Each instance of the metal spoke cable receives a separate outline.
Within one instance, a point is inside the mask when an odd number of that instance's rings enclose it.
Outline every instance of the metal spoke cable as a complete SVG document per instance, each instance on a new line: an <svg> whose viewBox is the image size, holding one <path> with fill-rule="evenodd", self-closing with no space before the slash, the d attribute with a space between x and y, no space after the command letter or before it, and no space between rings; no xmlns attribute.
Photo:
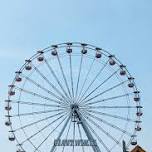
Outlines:
<svg viewBox="0 0 152 152"><path fill-rule="evenodd" d="M83 100L83 98L87 92L91 87L98 77L106 67L108 63L108 60L99 71L97 74L88 86L86 90L84 92L80 99L80 102L82 98Z"/></svg>
<svg viewBox="0 0 152 152"><path fill-rule="evenodd" d="M40 88L44 91L51 95L59 100L62 100L62 98L52 92L44 87L40 84L28 77L22 74L23 77L30 82L39 88Z"/></svg>
<svg viewBox="0 0 152 152"><path fill-rule="evenodd" d="M123 120L126 121L127 121L135 122L136 121L127 117L126 119L126 117L122 117L120 116L107 113L105 113L97 111L91 110L86 110L89 112L96 114L110 117Z"/></svg>
<svg viewBox="0 0 152 152"><path fill-rule="evenodd" d="M78 77L77 82L76 88L75 97L76 99L78 92L79 84L81 72L83 59L83 55L81 55L81 59L79 67Z"/></svg>
<svg viewBox="0 0 152 152"><path fill-rule="evenodd" d="M30 126L32 126L39 123L49 119L55 117L59 115L62 115L66 112L59 112L59 113L52 115L48 117L46 117L42 119L36 121L25 125L19 128L13 130L13 132L15 132L22 129L26 128Z"/></svg>
<svg viewBox="0 0 152 152"><path fill-rule="evenodd" d="M19 87L15 86L16 89L23 92L31 95L36 96L49 101L52 101L59 104L64 104L62 102L57 100L53 99L50 98L37 93L30 91L24 89Z"/></svg>
<svg viewBox="0 0 152 152"><path fill-rule="evenodd" d="M82 104L84 101L85 104L90 101L108 92L112 90L117 88L129 80L124 80L126 81L121 82L118 84L100 93L91 98L90 98L87 100L83 100ZM92 94L92 93L91 92L91 94ZM90 95L89 94L89 96L90 96Z"/></svg>
<svg viewBox="0 0 152 152"><path fill-rule="evenodd" d="M79 100L79 99L82 93L84 87L88 78L93 66L95 59L95 57L91 64L87 73L85 77L85 79L80 90L80 92L78 96L78 102Z"/></svg>
<svg viewBox="0 0 152 152"><path fill-rule="evenodd" d="M50 136L61 124L65 121L66 117L63 119L62 120L48 135L47 136L39 145L39 147L38 145L34 152L38 150L42 145Z"/></svg>
<svg viewBox="0 0 152 152"><path fill-rule="evenodd" d="M82 99L80 103L85 102L85 98L86 99L98 89L109 80L117 73L119 69L118 69L114 72L107 78L99 85L89 93L86 97Z"/></svg>
<svg viewBox="0 0 152 152"><path fill-rule="evenodd" d="M65 97L56 87L57 86L55 86L48 80L46 76L43 75L43 73L41 73L39 69L33 65L33 66L35 70L47 83L60 95L61 95L62 98L66 98Z"/></svg>
<svg viewBox="0 0 152 152"><path fill-rule="evenodd" d="M47 113L56 112L63 111L65 109L59 109L55 110L46 110L40 111L36 111L29 113L21 113L14 115L10 115L13 117L21 116L19 117L23 116L36 115Z"/></svg>
<svg viewBox="0 0 152 152"><path fill-rule="evenodd" d="M71 54L70 52L69 56L70 70L70 77L71 81L72 95L74 99L74 94L73 81L73 74L72 65Z"/></svg>
<svg viewBox="0 0 152 152"><path fill-rule="evenodd" d="M33 106L33 105L38 106L48 107L52 108L50 107L55 108L55 107L58 108L66 108L64 106L62 107L61 105L57 104L58 105L53 104L39 103L29 102L18 100L11 100L10 99L11 103L21 104L25 105L24 104L26 105Z"/></svg>
<svg viewBox="0 0 152 152"><path fill-rule="evenodd" d="M98 128L100 130L106 135L113 141L121 147L121 145L118 140L109 133L98 124L96 123L90 118L86 116L86 119L88 119L88 121Z"/></svg>
<svg viewBox="0 0 152 152"><path fill-rule="evenodd" d="M127 94L117 95L119 96L114 96L112 97L99 100L90 102L85 104L84 106L91 105L98 103L110 101L116 99L125 97L133 94L134 93L125 93Z"/></svg>
<svg viewBox="0 0 152 152"><path fill-rule="evenodd" d="M110 123L107 121L103 119L97 117L89 113L86 114L93 118L99 121L100 122L101 122L119 131L129 136L129 138L132 134L121 128L111 123Z"/></svg>
<svg viewBox="0 0 152 152"><path fill-rule="evenodd" d="M54 77L60 87L64 93L67 98L69 99L69 97L64 88L62 85L62 84L55 73L53 69L46 59L44 60L48 68Z"/></svg>
<svg viewBox="0 0 152 152"><path fill-rule="evenodd" d="M50 123L46 125L35 133L33 134L25 140L20 143L22 144L28 141L32 138L36 136L38 134L47 128L51 125L65 116L66 115L62 115ZM64 121L66 117L62 120Z"/></svg>
<svg viewBox="0 0 152 152"><path fill-rule="evenodd" d="M65 83L67 89L70 97L71 97L70 89L69 88L66 77L65 76L61 62L58 54L57 53L57 58L60 69Z"/></svg>
<svg viewBox="0 0 152 152"><path fill-rule="evenodd" d="M120 109L118 108L122 109L120 108L124 109L122 108L127 109L132 108L130 109L134 108L132 109L136 108L135 109L139 107L137 106L88 106L89 109L98 109L103 108L104 109L108 108L113 109L114 108L115 109L117 108ZM139 108L141 108L140 105ZM82 109L83 109L83 108L82 107Z"/></svg>

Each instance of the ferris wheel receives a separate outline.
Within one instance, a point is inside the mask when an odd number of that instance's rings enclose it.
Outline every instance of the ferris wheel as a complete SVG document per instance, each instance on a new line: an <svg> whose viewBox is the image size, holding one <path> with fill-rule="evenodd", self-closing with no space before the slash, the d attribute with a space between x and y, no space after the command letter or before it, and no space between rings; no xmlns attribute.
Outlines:
<svg viewBox="0 0 152 152"><path fill-rule="evenodd" d="M9 86L8 97L5 108L7 112L5 125L9 127L9 141L16 141L17 148L17 152L85 152L117 152L122 151L122 141L126 141L126 147L137 144L137 132L141 131L141 125L142 107L140 104L140 92L139 92L132 76L124 65L113 55L101 48L91 45L83 43L76 43L64 43L53 45L38 51L31 58L27 59L18 71L16 71L14 80Z"/></svg>

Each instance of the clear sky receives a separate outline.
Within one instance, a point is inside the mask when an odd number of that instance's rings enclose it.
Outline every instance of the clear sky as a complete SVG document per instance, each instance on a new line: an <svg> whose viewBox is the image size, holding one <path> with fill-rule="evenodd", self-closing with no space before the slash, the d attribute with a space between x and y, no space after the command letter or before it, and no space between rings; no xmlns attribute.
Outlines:
<svg viewBox="0 0 152 152"><path fill-rule="evenodd" d="M1 67L0 78L0 145L1 151L10 152L15 152L16 146L8 141L8 136L7 129L4 125L5 118L4 117L4 100L7 96L7 87L14 77L14 72L24 63L24 59L29 57L34 54L36 50L40 49L52 44L70 41L76 41L88 43L101 47L115 54L124 64L126 64L129 70L134 76L142 94L142 104L144 107L144 113L142 126L143 130L138 138L139 144L145 148L148 152L152 151L152 100L152 93L151 89L152 83L152 69L151 65L152 59L152 0L42 0L0 0L0 65Z"/></svg>

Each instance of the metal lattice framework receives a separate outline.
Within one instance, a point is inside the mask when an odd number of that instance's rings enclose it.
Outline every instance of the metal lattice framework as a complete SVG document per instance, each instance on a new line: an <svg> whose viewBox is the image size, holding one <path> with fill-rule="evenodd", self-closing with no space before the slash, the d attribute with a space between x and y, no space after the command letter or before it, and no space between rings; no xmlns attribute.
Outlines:
<svg viewBox="0 0 152 152"><path fill-rule="evenodd" d="M8 98L6 102L5 110L7 111L7 120L5 124L10 127L9 141L16 141L18 149L17 152L34 152L38 151L45 152L65 152L72 152L76 151L83 152L91 151L96 152L115 152L122 151L122 140L127 141L127 148L131 144L136 146L136 133L141 130L140 124L141 122L140 118L142 115L142 107L140 104L140 95L133 78L126 68L116 57L105 50L92 45L81 43L63 43L61 44L53 45L39 51L29 59L25 60L25 64L17 71L14 79L11 85L9 85ZM80 140L96 141L96 145L88 146L85 145L79 146L74 145L70 146L62 145L58 146L54 145L54 140Z"/></svg>

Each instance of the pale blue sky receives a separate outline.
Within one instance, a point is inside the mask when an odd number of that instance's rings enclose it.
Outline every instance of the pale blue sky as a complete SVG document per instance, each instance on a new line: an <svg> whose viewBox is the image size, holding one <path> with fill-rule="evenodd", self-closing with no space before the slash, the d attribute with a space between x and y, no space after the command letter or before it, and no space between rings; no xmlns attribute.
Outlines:
<svg viewBox="0 0 152 152"><path fill-rule="evenodd" d="M6 152L15 151L16 149L15 145L11 143L7 140L7 129L4 125L4 105L3 101L7 96L7 86L11 81L17 68L21 66L25 58L27 58L34 54L37 49L43 48L51 44L70 41L76 41L88 43L104 48L116 55L128 68L134 76L139 87L142 93L142 104L144 107L144 113L142 126L143 130L139 137L139 144L144 147L148 152L152 151L152 144L151 140L152 136L152 114L151 110L152 104L152 95L151 91L152 77L152 68L151 66L152 58L152 1L150 0L74 0L12 0L6 0L4 1L0 0L0 63L1 67L0 84L0 100L2 101L0 104L0 146L2 150Z"/></svg>

